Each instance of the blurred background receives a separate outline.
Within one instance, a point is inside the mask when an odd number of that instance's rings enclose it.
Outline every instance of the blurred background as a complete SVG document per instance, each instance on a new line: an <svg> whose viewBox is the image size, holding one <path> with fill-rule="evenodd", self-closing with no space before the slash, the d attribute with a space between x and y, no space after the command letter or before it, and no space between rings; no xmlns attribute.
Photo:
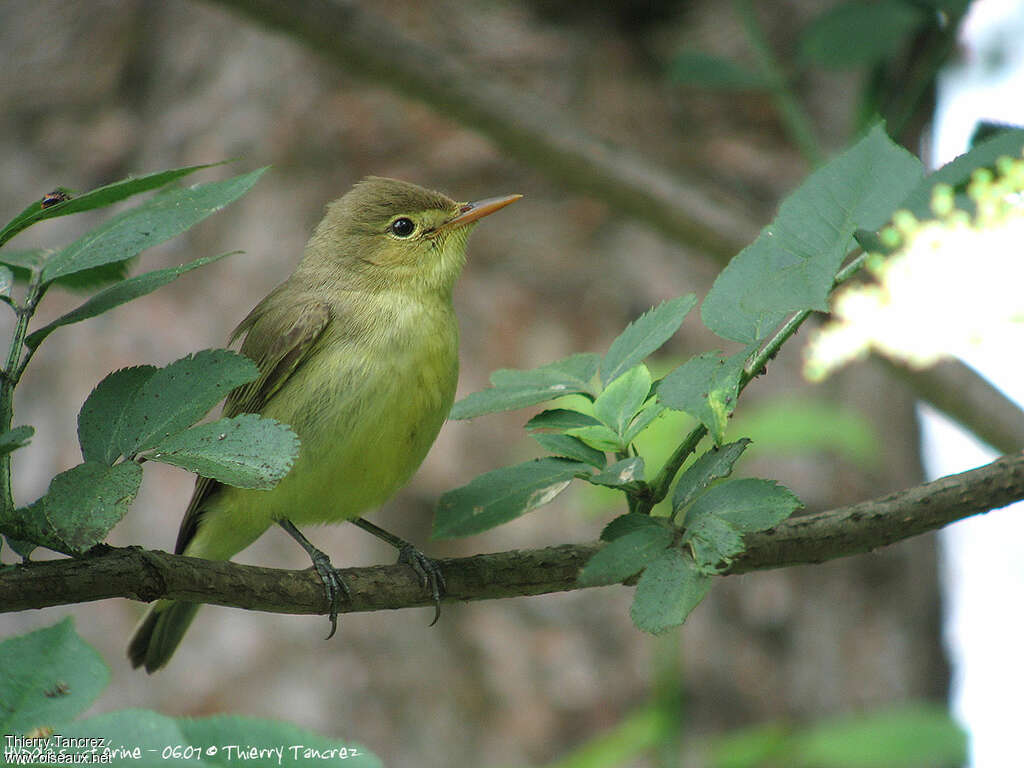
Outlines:
<svg viewBox="0 0 1024 768"><path fill-rule="evenodd" d="M74 420L89 391L108 372L131 364L166 364L196 349L219 346L256 301L290 273L325 205L367 173L408 179L465 200L517 192L526 199L478 227L455 299L462 330L460 396L483 387L495 367L532 367L578 351L603 351L627 322L656 302L692 291L703 297L724 261L721 252L638 219L613 196L583 193L560 172L463 125L455 116L351 71L217 3L178 0L0 3L0 159L0 219L61 184L83 190L132 174L234 157L235 164L203 173L203 181L272 164L252 193L184 236L144 253L139 269L154 269L229 250L244 250L102 318L56 332L33 361L18 401L16 423L34 424L37 437L14 457L15 498L23 503L42 495L51 476L80 462ZM537 765L553 761L658 701L679 715L664 748L690 765L707 765L709 737L761 723L804 724L916 700L946 701L951 677L942 644L935 536L924 536L864 557L722 579L679 632L653 639L630 625L631 589L620 587L444 607L442 620L431 629L429 609L347 615L329 643L327 620L205 607L169 668L152 678L129 669L123 647L144 606L121 600L0 617L4 637L75 615L78 631L108 659L114 679L93 711L145 706L174 716L232 712L280 719L365 744L391 765ZM400 35L456 61L516 99L536 99L580 133L628 150L708 203L722 238L743 247L812 168L816 151L827 154L846 146L863 123L865 103L907 90L908 63L953 36L948 28L927 26L858 68L793 67L792 84L815 138L803 144L770 90L748 86L711 89L694 80L692 50L706 51L757 68L756 35L788 70L801 58L800 33L828 4L806 0L726 5L713 0L591 3L586 8L546 1L354 3ZM745 394L732 433L756 439L739 471L784 482L814 511L879 496L923 479L913 395L870 363L813 388L800 381L795 342ZM487 534L450 542L428 542L433 505L440 494L490 469L542 454L521 429L530 411L449 423L411 484L370 519L442 557L593 540L621 506L614 494L574 488L551 505ZM134 512L113 531L110 543L170 550L194 481L186 472L150 464ZM307 532L339 567L392 561L392 550L350 525ZM305 569L307 556L285 535L271 530L237 560L264 565ZM654 364L661 374L690 354L720 346L692 315ZM928 145L932 100L926 87L891 131L915 152ZM19 237L14 247L63 246L95 221L85 215L48 222ZM41 323L76 306L82 298L53 290L41 307ZM683 419L657 424L652 450L686 433ZM667 765L652 755L627 764Z"/></svg>

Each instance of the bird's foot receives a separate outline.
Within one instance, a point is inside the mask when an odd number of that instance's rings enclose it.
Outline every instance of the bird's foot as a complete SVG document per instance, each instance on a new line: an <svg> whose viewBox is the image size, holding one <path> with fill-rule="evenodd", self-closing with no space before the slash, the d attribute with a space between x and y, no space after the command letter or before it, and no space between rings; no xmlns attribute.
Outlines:
<svg viewBox="0 0 1024 768"><path fill-rule="evenodd" d="M341 594L351 603L351 593L339 570L333 566L328 555L316 548L288 519L278 521L279 525L302 546L310 557L314 568L324 585L326 594L330 607L329 619L331 623L331 630L326 639L332 638L336 634Z"/></svg>
<svg viewBox="0 0 1024 768"><path fill-rule="evenodd" d="M429 626L434 626L440 617L441 603L441 597L446 593L446 584L439 563L425 555L408 542L399 547L398 563L408 564L415 571L423 587L430 590L435 609L435 615Z"/></svg>
<svg viewBox="0 0 1024 768"><path fill-rule="evenodd" d="M342 593L347 601L351 602L351 593L339 570L333 566L328 556L316 548L310 555L313 563L313 568L320 577L324 585L326 594L330 605L329 619L331 624L331 629L326 639L330 639L335 635L337 628L339 607Z"/></svg>

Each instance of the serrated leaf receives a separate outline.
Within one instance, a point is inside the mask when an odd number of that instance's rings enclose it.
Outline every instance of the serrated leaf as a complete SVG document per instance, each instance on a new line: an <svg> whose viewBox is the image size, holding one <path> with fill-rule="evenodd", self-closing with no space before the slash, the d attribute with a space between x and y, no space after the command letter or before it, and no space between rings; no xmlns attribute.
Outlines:
<svg viewBox="0 0 1024 768"><path fill-rule="evenodd" d="M495 387L517 387L524 386L547 387L563 385L565 389L580 392L591 392L591 384L600 363L599 357L591 353L581 353L532 369L525 370L513 369L500 369L493 372L489 378ZM571 394L566 391L562 394Z"/></svg>
<svg viewBox="0 0 1024 768"><path fill-rule="evenodd" d="M117 283L97 293L79 306L29 335L24 342L30 347L36 347L57 328L82 321L99 315L115 307L145 295L175 280L181 275L194 269L216 261L230 254L226 253L215 256L199 258L189 263L175 267L152 271Z"/></svg>
<svg viewBox="0 0 1024 768"><path fill-rule="evenodd" d="M232 486L267 490L275 486L290 470L299 450L299 439L289 426L257 414L247 413L193 427L160 440L144 455L147 459L184 468L203 477L207 477Z"/></svg>
<svg viewBox="0 0 1024 768"><path fill-rule="evenodd" d="M568 435L545 433L536 433L531 435L538 443L553 455L584 462L598 468L603 468L606 463L606 458L603 452L590 447L577 438Z"/></svg>
<svg viewBox="0 0 1024 768"><path fill-rule="evenodd" d="M0 677L0 700L5 703L0 709L0 733L23 735L35 728L69 721L88 709L109 682L110 672L100 655L76 634L72 620L69 616L58 624L0 641L0 669L5 671Z"/></svg>
<svg viewBox="0 0 1024 768"><path fill-rule="evenodd" d="M122 453L120 431L125 409L136 393L158 370L155 366L145 365L117 370L105 377L91 392L78 415L78 437L83 458L87 462L96 462L112 465Z"/></svg>
<svg viewBox="0 0 1024 768"><path fill-rule="evenodd" d="M638 364L658 349L677 332L688 313L696 303L696 295L691 293L662 303L649 310L634 321L615 339L601 363L601 381L605 386Z"/></svg>
<svg viewBox="0 0 1024 768"><path fill-rule="evenodd" d="M629 425L623 437L625 443L629 444L651 424L655 420L664 412L665 408L654 399L646 403L646 404Z"/></svg>
<svg viewBox="0 0 1024 768"><path fill-rule="evenodd" d="M889 58L910 42L911 36L923 25L927 23L927 15L923 10L905 2L845 2L832 7L818 15L802 32L800 42L801 56L827 69L840 70L868 67Z"/></svg>
<svg viewBox="0 0 1024 768"><path fill-rule="evenodd" d="M694 501L686 515L686 527L695 526L705 516L715 516L727 521L744 534L772 528L788 518L793 512L802 507L802 503L791 491L773 481L754 478L744 478L726 481L708 490Z"/></svg>
<svg viewBox="0 0 1024 768"><path fill-rule="evenodd" d="M51 206L42 207L38 200L32 202L13 220L0 231L0 246L19 232L41 220L108 206L134 195L159 188L196 171L221 164L216 163L163 171L134 178L130 177L79 195L72 195L69 199Z"/></svg>
<svg viewBox="0 0 1024 768"><path fill-rule="evenodd" d="M619 436L623 436L628 425L640 410L650 393L652 380L651 374L645 365L641 363L623 373L606 385L604 389L594 402L594 413L597 418L609 427Z"/></svg>
<svg viewBox="0 0 1024 768"><path fill-rule="evenodd" d="M664 518L655 518L646 514L632 512L620 516L607 523L600 536L601 541L611 541L641 528L652 527L666 528L666 522Z"/></svg>
<svg viewBox="0 0 1024 768"><path fill-rule="evenodd" d="M591 354L578 354L535 369L525 370L502 369L492 373L491 378L494 387L471 394L454 405L449 415L450 419L457 420L473 418L480 415L525 407L572 394L588 393L592 391L592 381L598 365L598 356Z"/></svg>
<svg viewBox="0 0 1024 768"><path fill-rule="evenodd" d="M479 476L466 485L445 493L439 501L434 521L433 538L450 538L478 533L500 525L548 503L567 487L577 474L588 474L592 471L589 465L579 462L555 458L544 458L492 471Z"/></svg>
<svg viewBox="0 0 1024 768"><path fill-rule="evenodd" d="M748 353L745 351L724 359L717 353L705 353L691 359L670 373L660 382L657 394L660 401L669 408L687 412L707 427L717 445L724 439L728 418L736 406L740 379Z"/></svg>
<svg viewBox="0 0 1024 768"><path fill-rule="evenodd" d="M493 387L473 393L455 403L448 416L450 420L465 420L492 413L515 410L548 401L568 394L561 385L542 387L525 386L519 387Z"/></svg>
<svg viewBox="0 0 1024 768"><path fill-rule="evenodd" d="M602 425L596 425L569 429L566 433L579 439L589 446L599 451L612 452L618 452L626 450L627 444L609 427Z"/></svg>
<svg viewBox="0 0 1024 768"><path fill-rule="evenodd" d="M644 462L642 457L632 457L615 462L601 472L585 478L590 483L603 486L630 490L642 487L645 481L644 474Z"/></svg>
<svg viewBox="0 0 1024 768"><path fill-rule="evenodd" d="M27 425L22 425L0 434L0 456L5 455L29 443L30 439L34 433L34 428Z"/></svg>
<svg viewBox="0 0 1024 768"><path fill-rule="evenodd" d="M579 574L578 581L584 587L617 584L629 578L644 568L672 544L673 533L665 527L646 526L632 531L608 543L591 557Z"/></svg>
<svg viewBox="0 0 1024 768"><path fill-rule="evenodd" d="M853 233L858 229L876 230L888 220L894 210L923 177L923 166L919 160L893 142L877 124L863 139L811 175L796 191L786 198L773 222L720 273L702 306L703 323L720 336L747 344L758 343L769 335L789 313L809 309L825 311L836 272L847 252L854 246Z"/></svg>
<svg viewBox="0 0 1024 768"><path fill-rule="evenodd" d="M550 409L541 412L532 418L526 423L525 428L529 430L542 429L551 429L566 430L586 426L600 425L600 421L590 415L569 409Z"/></svg>
<svg viewBox="0 0 1024 768"><path fill-rule="evenodd" d="M146 249L174 237L240 197L253 186L266 169L262 168L227 180L197 185L189 188L166 191L132 209L117 215L95 228L47 260L42 273L45 283L104 265L129 259Z"/></svg>
<svg viewBox="0 0 1024 768"><path fill-rule="evenodd" d="M730 522L720 517L712 516L703 516L694 525L687 528L683 541L689 545L693 554L697 569L703 573L714 574L720 571L720 566L728 565L734 556L744 551L743 533Z"/></svg>
<svg viewBox="0 0 1024 768"><path fill-rule="evenodd" d="M672 503L673 512L676 513L690 503L714 481L730 475L734 465L751 441L745 437L739 440L719 447L712 447L688 467L682 474L677 482ZM685 519L680 519L679 524L685 524Z"/></svg>
<svg viewBox="0 0 1024 768"><path fill-rule="evenodd" d="M245 356L221 348L197 352L158 370L141 385L125 408L119 433L119 454L130 457L159 443L169 436L185 429L200 419L218 402L226 397L234 388L257 378L259 373L255 364Z"/></svg>
<svg viewBox="0 0 1024 768"><path fill-rule="evenodd" d="M770 83L761 74L738 63L715 55L699 51L683 51L673 59L669 72L671 79L678 84L713 90L758 90L770 88Z"/></svg>
<svg viewBox="0 0 1024 768"><path fill-rule="evenodd" d="M15 512L32 536L33 542L67 554L79 555L102 541L110 530L123 518L134 500L142 479L142 468L133 462L124 462L114 466L93 462L86 462L57 475L52 479L47 494L32 504Z"/></svg>
<svg viewBox="0 0 1024 768"><path fill-rule="evenodd" d="M631 619L639 629L654 634L660 634L681 624L706 595L711 586L711 577L699 571L691 557L675 548L670 548L648 565L639 579L631 608Z"/></svg>

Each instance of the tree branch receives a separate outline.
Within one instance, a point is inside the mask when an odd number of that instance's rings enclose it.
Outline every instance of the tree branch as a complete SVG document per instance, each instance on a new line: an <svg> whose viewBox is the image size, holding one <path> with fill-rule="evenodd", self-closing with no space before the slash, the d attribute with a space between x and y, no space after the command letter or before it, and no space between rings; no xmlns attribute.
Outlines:
<svg viewBox="0 0 1024 768"><path fill-rule="evenodd" d="M281 613L326 614L328 610L321 581L312 570L292 571L210 561L133 548L100 547L84 558L25 563L0 568L0 613L119 597L143 601L167 598ZM728 574L814 563L862 553L931 531L963 518L995 509L1024 498L1024 454L1007 455L985 466L851 506L794 518L773 529L746 536L747 550L722 572ZM580 589L575 579L581 567L600 545L589 543L440 560L448 587L447 601L491 599ZM431 599L405 564L346 569L342 572L352 592L352 602L341 606L344 613L430 605Z"/></svg>
<svg viewBox="0 0 1024 768"><path fill-rule="evenodd" d="M971 368L957 361L947 361L923 370L915 370L880 356L876 356L893 375L907 383L920 398L968 429L977 437L1002 453L1009 453L1024 450L1024 410Z"/></svg>

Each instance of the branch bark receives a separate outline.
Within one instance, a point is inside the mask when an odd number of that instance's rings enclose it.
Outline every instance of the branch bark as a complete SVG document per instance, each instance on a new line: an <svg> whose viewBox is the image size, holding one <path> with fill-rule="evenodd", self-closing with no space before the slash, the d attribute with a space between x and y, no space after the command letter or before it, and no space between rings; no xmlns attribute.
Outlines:
<svg viewBox="0 0 1024 768"><path fill-rule="evenodd" d="M25 563L0 568L0 613L119 597L142 601L169 598L264 611L298 614L326 614L329 610L319 578L312 570L291 571L204 560L133 548L100 547L84 558ZM862 553L931 531L972 515L996 509L1024 498L1024 453L1002 457L985 466L851 506L797 517L775 528L746 537L747 550L723 571L724 575L814 563ZM449 602L545 594L582 588L575 581L580 568L601 544L589 543L442 560ZM352 601L343 605L342 612L359 612L430 605L432 601L410 568L401 565L345 569L343 575L352 592Z"/></svg>

